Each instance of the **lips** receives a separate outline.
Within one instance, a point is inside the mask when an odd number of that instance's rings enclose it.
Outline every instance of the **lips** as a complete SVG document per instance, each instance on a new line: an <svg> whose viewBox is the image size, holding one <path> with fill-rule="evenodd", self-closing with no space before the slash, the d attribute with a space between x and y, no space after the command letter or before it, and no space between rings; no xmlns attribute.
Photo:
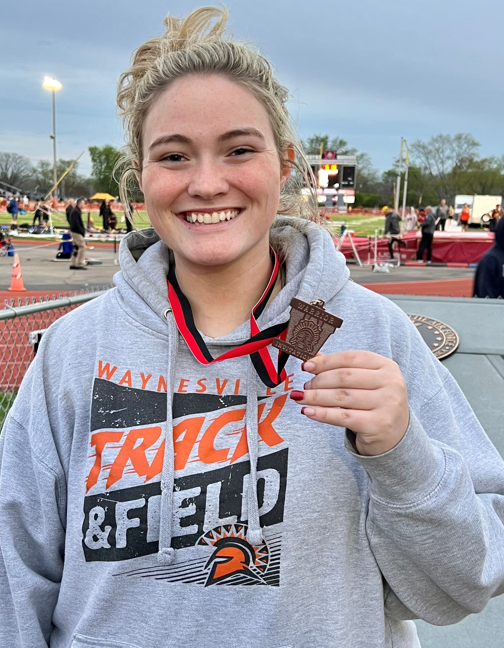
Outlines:
<svg viewBox="0 0 504 648"><path fill-rule="evenodd" d="M210 225L234 219L242 211L239 209L225 209L227 210L203 211L191 211L183 212L180 216L190 223L196 223L206 225Z"/></svg>

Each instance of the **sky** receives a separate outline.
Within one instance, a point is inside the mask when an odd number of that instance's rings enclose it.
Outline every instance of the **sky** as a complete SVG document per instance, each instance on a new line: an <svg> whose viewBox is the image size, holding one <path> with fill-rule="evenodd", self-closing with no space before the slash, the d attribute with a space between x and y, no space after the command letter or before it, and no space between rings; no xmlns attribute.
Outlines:
<svg viewBox="0 0 504 648"><path fill-rule="evenodd" d="M317 132L342 137L358 150L369 153L375 167L382 171L391 167L399 152L401 136L410 143L442 133L470 132L481 144L481 156L504 155L504 85L502 81L504 5L503 0L426 0L416 2L397 0L227 0L231 14L229 29L236 38L255 42L274 67L279 81L289 88L292 97L288 108L302 138ZM64 85L56 96L58 158L73 159L85 150L78 171L87 175L92 171L87 148L92 145L122 146L124 142L115 102L118 77L128 66L132 52L147 39L162 33L165 14L184 15L201 5L191 0L87 0L79 2L64 0L18 0L6 3L2 10L2 33L0 51L0 152L17 152L33 160L52 160L52 113L50 92L42 87L44 75L53 76Z"/></svg>

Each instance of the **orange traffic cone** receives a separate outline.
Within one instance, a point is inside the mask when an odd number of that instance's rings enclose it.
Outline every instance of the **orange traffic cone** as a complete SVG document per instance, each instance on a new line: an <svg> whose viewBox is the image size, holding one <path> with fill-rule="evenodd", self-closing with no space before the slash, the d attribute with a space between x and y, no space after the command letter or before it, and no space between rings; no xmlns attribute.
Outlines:
<svg viewBox="0 0 504 648"><path fill-rule="evenodd" d="M26 291L26 290L23 284L21 267L20 265L18 253L15 253L14 258L12 277L11 284L9 291L18 291L16 292Z"/></svg>

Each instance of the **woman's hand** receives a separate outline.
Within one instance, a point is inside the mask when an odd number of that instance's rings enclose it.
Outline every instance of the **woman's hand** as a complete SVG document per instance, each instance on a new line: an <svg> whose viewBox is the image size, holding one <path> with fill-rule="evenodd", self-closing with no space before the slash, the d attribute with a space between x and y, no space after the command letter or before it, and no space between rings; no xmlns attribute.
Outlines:
<svg viewBox="0 0 504 648"><path fill-rule="evenodd" d="M303 371L315 374L313 378L304 385L305 391L292 391L290 397L303 406L302 413L310 419L325 423L350 429L356 436L356 446L360 454L371 456L384 453L396 446L403 437L409 424L409 410L406 385L399 367L394 361L369 351L345 351L324 356L320 354L311 360L303 364Z"/></svg>

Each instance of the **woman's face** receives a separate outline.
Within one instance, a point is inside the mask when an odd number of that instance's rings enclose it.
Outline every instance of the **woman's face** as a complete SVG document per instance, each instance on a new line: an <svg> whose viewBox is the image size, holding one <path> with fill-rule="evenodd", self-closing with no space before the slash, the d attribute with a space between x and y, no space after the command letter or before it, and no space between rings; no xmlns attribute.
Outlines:
<svg viewBox="0 0 504 648"><path fill-rule="evenodd" d="M207 76L191 75L178 79L156 99L145 120L143 134L143 164L140 177L150 221L160 237L174 252L177 262L200 266L223 266L244 258L259 260L268 255L269 229L277 211L280 191L291 171L281 166L275 145L274 135L266 109L244 88L225 77L216 74Z"/></svg>

